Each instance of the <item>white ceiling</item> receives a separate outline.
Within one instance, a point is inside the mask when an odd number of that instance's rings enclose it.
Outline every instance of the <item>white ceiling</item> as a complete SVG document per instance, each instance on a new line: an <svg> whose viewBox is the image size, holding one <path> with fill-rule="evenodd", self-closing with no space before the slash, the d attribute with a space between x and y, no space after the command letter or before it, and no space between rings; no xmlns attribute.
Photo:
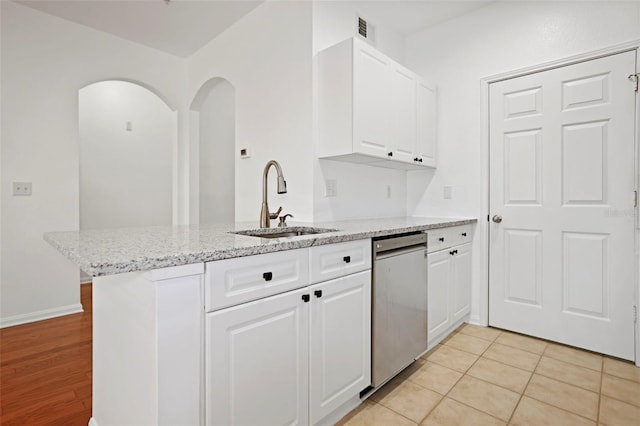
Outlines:
<svg viewBox="0 0 640 426"><path fill-rule="evenodd" d="M181 57L188 57L260 4L265 0L172 0L167 4L165 0L13 0L18 3L138 43ZM383 26L406 35L469 12L492 2L481 0L464 1L442 0L355 0L339 0L343 2L354 3L356 9L365 17L377 26Z"/></svg>
<svg viewBox="0 0 640 426"><path fill-rule="evenodd" d="M455 0L357 0L349 2L354 4L356 9L366 18L379 26L383 26L405 35L405 36L465 14L496 1L494 0L473 0L469 1Z"/></svg>

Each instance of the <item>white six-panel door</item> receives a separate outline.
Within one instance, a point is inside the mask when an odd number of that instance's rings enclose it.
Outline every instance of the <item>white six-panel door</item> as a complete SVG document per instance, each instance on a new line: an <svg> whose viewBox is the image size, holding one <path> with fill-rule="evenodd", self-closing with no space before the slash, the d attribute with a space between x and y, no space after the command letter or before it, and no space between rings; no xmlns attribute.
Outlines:
<svg viewBox="0 0 640 426"><path fill-rule="evenodd" d="M490 325L540 337L630 360L634 359L634 188L634 138L635 92L627 77L635 71L636 51L631 51L490 84L490 278Z"/></svg>

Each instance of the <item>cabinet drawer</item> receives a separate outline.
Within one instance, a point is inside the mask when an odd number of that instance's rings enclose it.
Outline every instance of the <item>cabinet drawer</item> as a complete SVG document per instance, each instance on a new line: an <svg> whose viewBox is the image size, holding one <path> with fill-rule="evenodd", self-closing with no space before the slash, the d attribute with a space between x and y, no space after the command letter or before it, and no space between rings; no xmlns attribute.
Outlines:
<svg viewBox="0 0 640 426"><path fill-rule="evenodd" d="M371 268L371 239L359 240L311 247L309 252L310 262L310 280L311 284L366 270Z"/></svg>
<svg viewBox="0 0 640 426"><path fill-rule="evenodd" d="M427 230L427 252L430 253L438 251L447 248L451 246L453 242L451 240L452 238L449 232L450 228L439 228L441 229Z"/></svg>
<svg viewBox="0 0 640 426"><path fill-rule="evenodd" d="M455 227L449 229L453 232L451 232L451 240L454 245L464 244L472 241L473 233L473 225L464 225Z"/></svg>
<svg viewBox="0 0 640 426"><path fill-rule="evenodd" d="M308 248L259 255L216 261L207 263L205 267L205 311L210 312L222 308L262 298L308 285L309 269L309 261Z"/></svg>
<svg viewBox="0 0 640 426"><path fill-rule="evenodd" d="M473 235L473 225L469 224L470 225L464 225L432 230L427 230L428 238L428 244L427 249L428 253L432 253L441 250L449 248L453 246L466 243L471 242Z"/></svg>

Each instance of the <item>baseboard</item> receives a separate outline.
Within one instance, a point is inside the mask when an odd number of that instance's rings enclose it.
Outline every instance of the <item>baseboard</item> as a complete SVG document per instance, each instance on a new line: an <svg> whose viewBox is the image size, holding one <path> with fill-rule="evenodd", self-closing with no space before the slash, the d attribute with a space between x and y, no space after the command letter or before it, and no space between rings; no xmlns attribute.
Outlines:
<svg viewBox="0 0 640 426"><path fill-rule="evenodd" d="M34 322L53 318L71 314L84 312L82 305L80 303L71 305L23 314L13 316L5 318L0 318L0 328L9 327L22 324Z"/></svg>

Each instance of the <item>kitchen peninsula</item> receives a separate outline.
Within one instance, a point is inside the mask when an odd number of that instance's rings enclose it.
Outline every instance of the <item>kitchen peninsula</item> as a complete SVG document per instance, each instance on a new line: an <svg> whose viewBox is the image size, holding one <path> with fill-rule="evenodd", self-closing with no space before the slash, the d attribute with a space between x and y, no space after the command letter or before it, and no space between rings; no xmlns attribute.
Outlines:
<svg viewBox="0 0 640 426"><path fill-rule="evenodd" d="M331 424L359 404L359 393L370 383L371 238L416 232L435 233L458 228L471 229L477 219L408 217L290 225L288 229L323 232L284 238L264 238L235 233L240 231L275 232L284 228L259 229L255 223L240 223L233 225L156 227L47 233L44 239L93 278L93 425L246 424L261 419L270 423ZM340 336L322 335L331 326ZM262 366L263 375L256 378L254 365ZM250 400L252 409L242 409Z"/></svg>

